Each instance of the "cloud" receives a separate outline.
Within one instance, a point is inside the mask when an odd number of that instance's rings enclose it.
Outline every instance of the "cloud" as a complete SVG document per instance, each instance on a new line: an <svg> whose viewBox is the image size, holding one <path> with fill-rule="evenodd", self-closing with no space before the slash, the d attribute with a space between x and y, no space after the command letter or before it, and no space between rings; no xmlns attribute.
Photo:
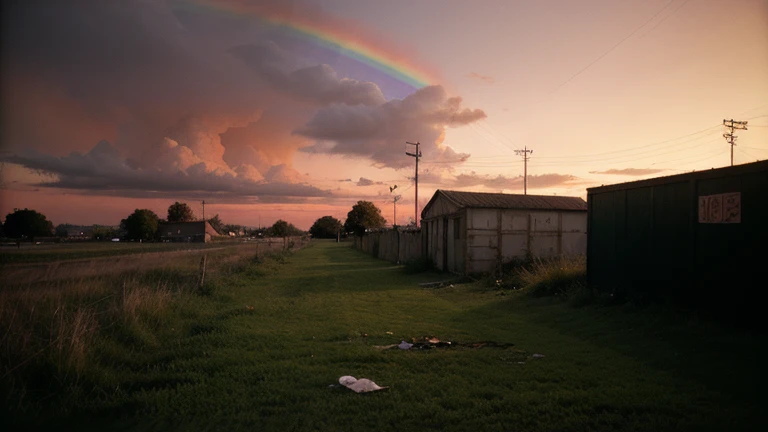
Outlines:
<svg viewBox="0 0 768 432"><path fill-rule="evenodd" d="M647 169L629 168L624 169L610 169L603 171L590 171L590 174L618 175L633 176L641 176L655 174L666 171L662 169Z"/></svg>
<svg viewBox="0 0 768 432"><path fill-rule="evenodd" d="M430 184L442 188L466 188L481 187L493 190L515 190L523 188L523 176L518 176L512 177L501 175L482 175L475 172L463 173L453 176L438 172L428 172L420 176L419 180L425 184ZM528 175L528 188L539 189L577 184L580 179L578 177L568 174L564 174L548 173L550 174L532 175Z"/></svg>
<svg viewBox="0 0 768 432"><path fill-rule="evenodd" d="M485 113L478 109L472 110L461 107L461 97L449 97L442 86L430 86L421 89L401 100L396 99L377 106L334 105L320 109L309 122L295 130L296 134L317 140L316 144L301 150L312 153L336 154L352 157L366 157L383 167L402 168L412 165L412 160L396 148L404 148L405 141L420 140L422 154L433 162L446 161L458 162L469 158L469 154L457 153L451 148L443 145L446 128L466 125L486 117Z"/></svg>
<svg viewBox="0 0 768 432"><path fill-rule="evenodd" d="M480 74L475 72L472 72L468 74L467 73L466 77L478 80L491 84L495 82L494 78L489 76Z"/></svg>
<svg viewBox="0 0 768 432"><path fill-rule="evenodd" d="M371 82L364 82L347 78L339 78L335 70L327 64L323 64L302 68L287 73L284 69L289 67L288 56L273 41L260 45L247 45L234 48L230 51L252 69L257 75L284 93L322 105L338 104L359 105L382 105L386 99L378 86Z"/></svg>
<svg viewBox="0 0 768 432"><path fill-rule="evenodd" d="M330 193L311 185L290 165L297 151L371 159L377 166L412 167L413 159L403 155L404 141L421 140L422 155L432 161L459 163L470 157L442 144L447 128L464 126L485 117L483 110L463 108L461 98L449 96L441 86L426 87L401 99L387 100L377 83L347 78L302 52L301 41L286 41L273 26L257 21L248 22L181 7L185 2L168 2L83 0L74 6L60 2L13 2L3 10L15 19L4 22L2 75L2 148L7 155L2 160L53 175L43 186L125 196L166 194L207 195L280 200L328 197ZM314 17L308 10L272 0L261 0L265 7ZM361 178L357 184L372 180Z"/></svg>
<svg viewBox="0 0 768 432"><path fill-rule="evenodd" d="M21 155L3 156L2 161L16 164L51 175L51 181L41 182L40 186L95 192L111 191L115 195L134 196L136 191L189 195L197 193L211 193L230 196L253 197L317 197L330 196L329 192L298 181L300 177L296 171L284 164L270 167L264 180L260 180L258 170L248 165L242 165L234 170L211 164L197 157L189 147L183 146L167 138L149 151L161 154L159 159L145 158L156 162L148 165L140 166L122 159L115 146L106 141L99 142L88 154L74 153L60 158L31 151Z"/></svg>
<svg viewBox="0 0 768 432"><path fill-rule="evenodd" d="M383 185L384 183L380 181L376 181L362 177L360 177L358 182L356 182L357 187L358 186L366 186L379 185Z"/></svg>

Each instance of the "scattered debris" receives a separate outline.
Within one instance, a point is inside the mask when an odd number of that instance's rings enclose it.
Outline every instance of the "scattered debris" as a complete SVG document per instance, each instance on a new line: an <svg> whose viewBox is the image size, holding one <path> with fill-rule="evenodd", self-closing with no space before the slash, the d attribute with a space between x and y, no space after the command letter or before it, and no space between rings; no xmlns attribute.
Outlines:
<svg viewBox="0 0 768 432"><path fill-rule="evenodd" d="M452 281L453 280L446 280L444 281L437 281L431 282L419 283L418 286L422 288L440 288L445 287L451 285Z"/></svg>
<svg viewBox="0 0 768 432"><path fill-rule="evenodd" d="M380 345L373 346L373 348L381 351L397 347L399 346L396 344L392 344L390 345L384 345L378 346Z"/></svg>
<svg viewBox="0 0 768 432"><path fill-rule="evenodd" d="M351 376L343 376L339 378L339 383L344 386L358 393L364 393L386 389L389 387L382 387L378 385L374 382L370 380L365 378L357 379Z"/></svg>
<svg viewBox="0 0 768 432"><path fill-rule="evenodd" d="M391 335L393 335L393 332L389 331L387 331L386 334Z"/></svg>
<svg viewBox="0 0 768 432"><path fill-rule="evenodd" d="M412 338L410 343L402 340L400 344L380 345L373 346L373 348L381 351L397 347L402 350L427 350L437 348L463 347L468 348L498 348L503 349L510 348L515 345L511 343L501 343L490 341L485 341L465 343L458 343L450 341L445 341L433 336L426 336L422 338Z"/></svg>
<svg viewBox="0 0 768 432"><path fill-rule="evenodd" d="M532 358L538 359L546 357L544 356L546 355L536 353L535 352L532 356Z"/></svg>

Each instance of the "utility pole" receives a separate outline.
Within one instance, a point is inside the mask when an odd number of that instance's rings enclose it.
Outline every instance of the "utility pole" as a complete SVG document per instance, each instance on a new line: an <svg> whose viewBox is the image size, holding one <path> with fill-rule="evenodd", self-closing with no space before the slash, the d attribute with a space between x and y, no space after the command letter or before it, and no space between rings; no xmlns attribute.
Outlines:
<svg viewBox="0 0 768 432"><path fill-rule="evenodd" d="M515 150L516 155L522 155L524 163L524 194L527 195L527 162L530 158L529 153L532 154L534 150L529 150L526 145L526 147L522 150Z"/></svg>
<svg viewBox="0 0 768 432"><path fill-rule="evenodd" d="M393 212L393 227L397 225L396 210L396 205L397 201L401 199L403 197L400 195L394 197L393 203L394 207ZM395 185L394 186L390 186L390 193L391 193L399 186Z"/></svg>
<svg viewBox="0 0 768 432"><path fill-rule="evenodd" d="M202 204L202 218L204 222L205 220L205 202L203 199Z"/></svg>
<svg viewBox="0 0 768 432"><path fill-rule="evenodd" d="M731 146L731 166L733 166L733 148L736 144L735 143L737 137L734 133L735 130L747 130L747 121L736 121L732 119L728 120L724 118L723 123L725 127L730 129L730 133L724 133L723 135Z"/></svg>
<svg viewBox="0 0 768 432"><path fill-rule="evenodd" d="M416 227L420 226L419 225L418 206L418 165L419 159L422 155L420 148L420 142L417 141L416 143L406 142L406 144L413 145L417 148L414 154L406 151L406 155L410 156L415 157L416 162L415 167L415 178L414 176L415 184L415 219L414 219Z"/></svg>
<svg viewBox="0 0 768 432"><path fill-rule="evenodd" d="M403 197L400 195L394 197L393 202L394 207L393 214L393 227L397 225L396 210L396 203Z"/></svg>

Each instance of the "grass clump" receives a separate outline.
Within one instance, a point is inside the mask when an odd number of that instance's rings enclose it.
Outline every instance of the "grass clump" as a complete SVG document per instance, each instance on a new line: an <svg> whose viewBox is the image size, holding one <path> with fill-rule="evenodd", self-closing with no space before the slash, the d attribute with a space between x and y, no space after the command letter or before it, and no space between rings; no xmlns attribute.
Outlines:
<svg viewBox="0 0 768 432"><path fill-rule="evenodd" d="M519 269L518 277L525 290L533 296L538 297L569 294L569 292L580 289L586 286L586 261L584 257L576 257L570 258L561 257L551 260L543 260L537 259L529 266L524 266Z"/></svg>

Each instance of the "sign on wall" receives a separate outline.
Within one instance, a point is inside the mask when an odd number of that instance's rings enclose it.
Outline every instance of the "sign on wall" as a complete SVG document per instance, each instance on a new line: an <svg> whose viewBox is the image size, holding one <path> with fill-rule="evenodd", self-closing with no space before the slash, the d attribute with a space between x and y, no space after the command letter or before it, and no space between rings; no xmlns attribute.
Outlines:
<svg viewBox="0 0 768 432"><path fill-rule="evenodd" d="M699 223L741 223L741 199L740 192L720 194L703 196L699 196L699 210L698 215L699 219Z"/></svg>

